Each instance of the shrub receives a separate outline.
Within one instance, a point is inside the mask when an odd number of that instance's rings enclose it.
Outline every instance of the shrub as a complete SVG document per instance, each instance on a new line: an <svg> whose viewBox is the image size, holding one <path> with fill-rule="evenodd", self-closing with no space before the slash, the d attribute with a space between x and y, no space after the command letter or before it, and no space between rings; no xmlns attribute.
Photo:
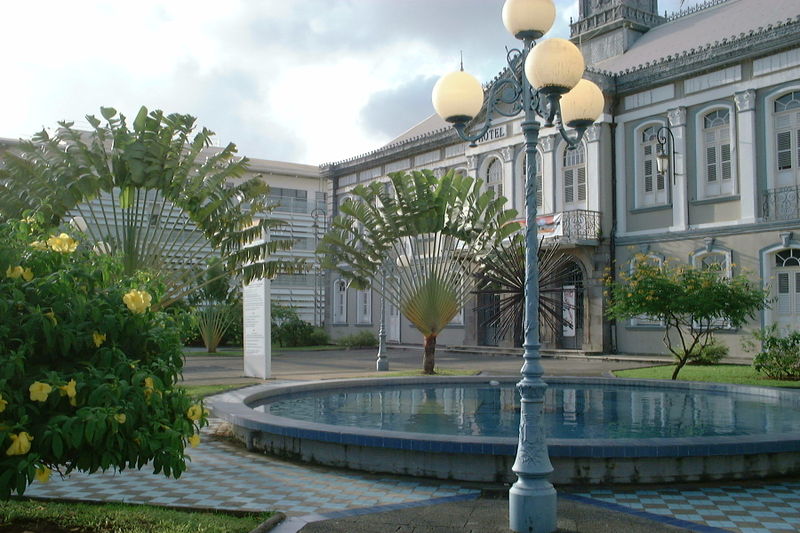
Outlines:
<svg viewBox="0 0 800 533"><path fill-rule="evenodd" d="M321 328L315 327L308 339L308 346L318 346L330 344L330 338L328 334Z"/></svg>
<svg viewBox="0 0 800 533"><path fill-rule="evenodd" d="M761 351L756 354L753 363L755 370L771 378L778 379L800 379L800 331L793 331L787 335L782 337L778 335L776 326L772 325L764 330L753 333L754 338L761 343ZM754 348L754 342L748 342L745 347Z"/></svg>
<svg viewBox="0 0 800 533"><path fill-rule="evenodd" d="M305 346L310 345L309 339L314 333L314 326L298 318L290 318L282 322L277 326L272 329L272 341L280 346L289 347Z"/></svg>
<svg viewBox="0 0 800 533"><path fill-rule="evenodd" d="M358 333L341 337L335 341L336 343L347 348L374 347L378 345L377 337L370 331L363 331Z"/></svg>
<svg viewBox="0 0 800 533"><path fill-rule="evenodd" d="M0 345L0 498L7 498L13 491L21 495L34 479L45 480L54 471L65 473L75 470L91 473L97 470L135 468L151 463L155 473L178 477L186 468L185 445L199 443L198 431L206 422L202 405L196 405L176 383L182 368L180 329L171 315L151 310L164 289L157 280L143 274L125 278L119 261L83 248L65 233L53 238L39 232L39 221L0 223Z"/></svg>
<svg viewBox="0 0 800 533"><path fill-rule="evenodd" d="M728 346L719 342L714 338L710 343L700 349L698 353L689 358L688 364L697 365L711 365L718 364L722 359L728 355L729 351Z"/></svg>

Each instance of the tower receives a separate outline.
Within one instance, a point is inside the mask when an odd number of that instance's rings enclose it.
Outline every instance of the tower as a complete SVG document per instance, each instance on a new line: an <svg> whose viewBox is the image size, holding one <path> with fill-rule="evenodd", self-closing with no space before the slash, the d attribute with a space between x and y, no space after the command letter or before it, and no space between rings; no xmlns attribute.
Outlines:
<svg viewBox="0 0 800 533"><path fill-rule="evenodd" d="M658 0L579 0L579 19L571 25L571 41L581 47L587 66L624 53L643 34L652 28L664 22L664 18L658 15Z"/></svg>

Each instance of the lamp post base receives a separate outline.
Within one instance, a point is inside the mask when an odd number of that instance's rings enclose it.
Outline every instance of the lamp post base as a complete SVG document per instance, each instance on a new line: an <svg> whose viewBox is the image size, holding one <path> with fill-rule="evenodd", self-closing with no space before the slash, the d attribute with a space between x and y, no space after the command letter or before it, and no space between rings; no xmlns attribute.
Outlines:
<svg viewBox="0 0 800 533"><path fill-rule="evenodd" d="M382 355L382 351L379 351L379 354L377 358L376 365L376 370L380 372L389 370L389 365L388 358L384 355Z"/></svg>
<svg viewBox="0 0 800 533"><path fill-rule="evenodd" d="M530 481L524 481L520 479L512 487L509 492L509 528L516 533L553 533L557 528L557 518L556 514L557 502L556 490L547 480L541 479Z"/></svg>

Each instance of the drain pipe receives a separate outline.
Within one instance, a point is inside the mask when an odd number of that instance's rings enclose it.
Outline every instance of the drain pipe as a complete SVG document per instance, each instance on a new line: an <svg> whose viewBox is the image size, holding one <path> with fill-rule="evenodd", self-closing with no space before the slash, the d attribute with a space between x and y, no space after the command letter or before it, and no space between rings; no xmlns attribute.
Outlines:
<svg viewBox="0 0 800 533"><path fill-rule="evenodd" d="M616 254L617 210L617 150L616 131L617 127L616 116L616 111L619 101L616 88L616 77L614 83L614 97L611 104L610 112L612 120L610 125L611 135L611 207L612 221L609 239L609 247L610 271L611 283L616 283L616 271L617 267ZM612 354L617 354L617 320L611 317L608 322L608 329L610 345L610 350Z"/></svg>

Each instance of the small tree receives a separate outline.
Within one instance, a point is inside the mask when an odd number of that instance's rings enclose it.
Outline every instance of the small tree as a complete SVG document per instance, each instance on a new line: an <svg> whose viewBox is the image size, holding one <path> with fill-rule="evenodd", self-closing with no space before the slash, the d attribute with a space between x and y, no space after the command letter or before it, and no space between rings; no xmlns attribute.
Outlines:
<svg viewBox="0 0 800 533"><path fill-rule="evenodd" d="M424 338L423 373L434 374L434 358L437 335L451 321L472 294L481 259L495 249L502 240L519 229L519 225L512 222L517 211L503 209L506 199L482 188L482 181L450 172L439 179L429 170L389 174L390 184L378 182L356 187L352 192L353 197L345 202L317 250L323 266L332 269L350 281L350 286L360 289L375 288L418 328ZM387 277L385 285L379 282L386 269L395 274Z"/></svg>
<svg viewBox="0 0 800 533"><path fill-rule="evenodd" d="M663 342L678 361L671 379L676 380L681 369L691 360L699 356L712 341L714 332L723 328L740 327L758 311L766 307L767 293L742 275L727 277L716 267L695 268L679 264L651 262L644 255L637 255L634 259L634 267L630 274L621 274L617 282L609 282L608 289L609 302L608 315L619 320L626 320L644 316L661 322L665 328Z"/></svg>
<svg viewBox="0 0 800 533"><path fill-rule="evenodd" d="M207 351L211 353L216 353L217 348L228 330L233 324L237 318L236 311L236 304L239 291L239 283L234 280L233 276L226 273L220 259L213 258L208 261L208 265L202 277L200 289L189 295L189 301L196 307L195 314L200 334Z"/></svg>

